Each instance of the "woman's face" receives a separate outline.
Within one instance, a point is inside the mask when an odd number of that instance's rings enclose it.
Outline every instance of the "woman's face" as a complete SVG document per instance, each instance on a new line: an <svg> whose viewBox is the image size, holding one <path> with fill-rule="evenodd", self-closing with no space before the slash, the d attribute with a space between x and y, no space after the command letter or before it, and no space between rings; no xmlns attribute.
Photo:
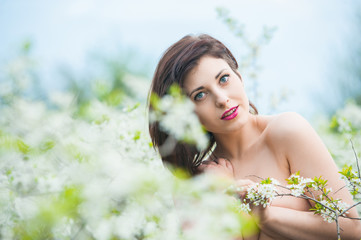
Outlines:
<svg viewBox="0 0 361 240"><path fill-rule="evenodd" d="M242 79L234 72L225 60L208 56L205 56L200 59L199 63L187 76L184 83L184 87L187 94L195 104L195 111L204 127L210 132L215 133L228 133L236 130L243 126L247 120L249 115L249 102L244 90Z"/></svg>

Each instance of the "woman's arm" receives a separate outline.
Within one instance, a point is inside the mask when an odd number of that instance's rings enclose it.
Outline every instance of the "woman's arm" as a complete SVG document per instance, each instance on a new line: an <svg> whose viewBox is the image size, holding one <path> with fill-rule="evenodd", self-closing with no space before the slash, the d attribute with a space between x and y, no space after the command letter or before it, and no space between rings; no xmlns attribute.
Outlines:
<svg viewBox="0 0 361 240"><path fill-rule="evenodd" d="M321 177L328 180L327 185L334 191L330 195L335 199L340 199L352 206L353 202L351 195L345 187L345 183L340 177L337 167L323 142L307 121L297 114L293 113L286 113L279 116L273 123L269 136L270 143L274 149L286 157L292 174L299 171L301 176L310 178ZM322 217L311 212L304 212L278 207L271 206L265 211L262 225L262 230L266 232L277 234L294 239L336 239L337 235L336 224L323 221ZM361 239L361 221L346 219L340 217L341 239ZM358 217L357 210L353 207L346 216L350 217ZM311 205L314 206L314 202L310 201ZM315 192L315 196L320 195Z"/></svg>
<svg viewBox="0 0 361 240"><path fill-rule="evenodd" d="M337 239L337 231L335 222L329 223L323 220L321 216L316 215L312 212L304 212L286 208L269 206L266 210L267 217L263 218L261 229L264 232L275 239L279 239L281 236L284 238L296 240L328 240ZM357 240L361 239L360 222L355 220L340 218L339 222L342 229L341 234L341 239L344 240L348 239Z"/></svg>

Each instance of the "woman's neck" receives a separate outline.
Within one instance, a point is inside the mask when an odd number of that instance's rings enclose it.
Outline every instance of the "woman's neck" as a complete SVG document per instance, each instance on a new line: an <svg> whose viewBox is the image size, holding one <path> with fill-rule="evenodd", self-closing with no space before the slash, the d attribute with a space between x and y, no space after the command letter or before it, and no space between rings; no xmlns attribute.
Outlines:
<svg viewBox="0 0 361 240"><path fill-rule="evenodd" d="M220 133L214 134L215 139L217 146L214 152L215 156L224 158L229 159L240 159L245 151L258 140L264 128L259 124L259 116L254 115L250 114L248 121L241 128L236 131L229 133L223 134L225 133Z"/></svg>

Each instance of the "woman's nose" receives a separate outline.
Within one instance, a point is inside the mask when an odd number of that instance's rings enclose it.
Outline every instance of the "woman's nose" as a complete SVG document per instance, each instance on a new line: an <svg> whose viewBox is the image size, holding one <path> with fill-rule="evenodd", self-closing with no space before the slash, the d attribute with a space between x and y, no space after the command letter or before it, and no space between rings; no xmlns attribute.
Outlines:
<svg viewBox="0 0 361 240"><path fill-rule="evenodd" d="M216 106L221 108L225 108L227 105L229 101L229 98L223 93L218 93L216 96Z"/></svg>

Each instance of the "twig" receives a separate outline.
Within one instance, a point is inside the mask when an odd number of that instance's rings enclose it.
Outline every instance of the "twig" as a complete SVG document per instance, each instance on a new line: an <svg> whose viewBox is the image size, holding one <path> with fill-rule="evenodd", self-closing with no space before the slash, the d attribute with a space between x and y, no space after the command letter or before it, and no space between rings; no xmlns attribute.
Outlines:
<svg viewBox="0 0 361 240"><path fill-rule="evenodd" d="M361 202L358 202L354 204L342 212L341 215L345 213L352 208L360 204L361 204Z"/></svg>
<svg viewBox="0 0 361 240"><path fill-rule="evenodd" d="M340 231L339 222L338 223L339 219L339 216L336 210L335 212L336 216L335 220L337 229L337 233L338 239L339 240L341 239L340 235Z"/></svg>
<svg viewBox="0 0 361 240"><path fill-rule="evenodd" d="M307 192L313 197L311 198L315 198L315 197L312 191L310 191L310 190L307 186Z"/></svg>
<svg viewBox="0 0 361 240"><path fill-rule="evenodd" d="M348 186L346 185L342 187L333 193L335 194L344 188Z"/></svg>
<svg viewBox="0 0 361 240"><path fill-rule="evenodd" d="M337 210L339 210L337 204L336 205L334 201L331 201L333 200L329 198L328 194L323 191L323 189L318 188L319 192L320 190L324 196L332 203L335 208L335 213L337 217L338 220L338 217ZM337 225L338 227L338 224Z"/></svg>
<svg viewBox="0 0 361 240"><path fill-rule="evenodd" d="M359 179L361 179L361 174L360 170L358 157L356 152L354 148L354 146L351 138L350 140L351 144L356 160L357 166Z"/></svg>

